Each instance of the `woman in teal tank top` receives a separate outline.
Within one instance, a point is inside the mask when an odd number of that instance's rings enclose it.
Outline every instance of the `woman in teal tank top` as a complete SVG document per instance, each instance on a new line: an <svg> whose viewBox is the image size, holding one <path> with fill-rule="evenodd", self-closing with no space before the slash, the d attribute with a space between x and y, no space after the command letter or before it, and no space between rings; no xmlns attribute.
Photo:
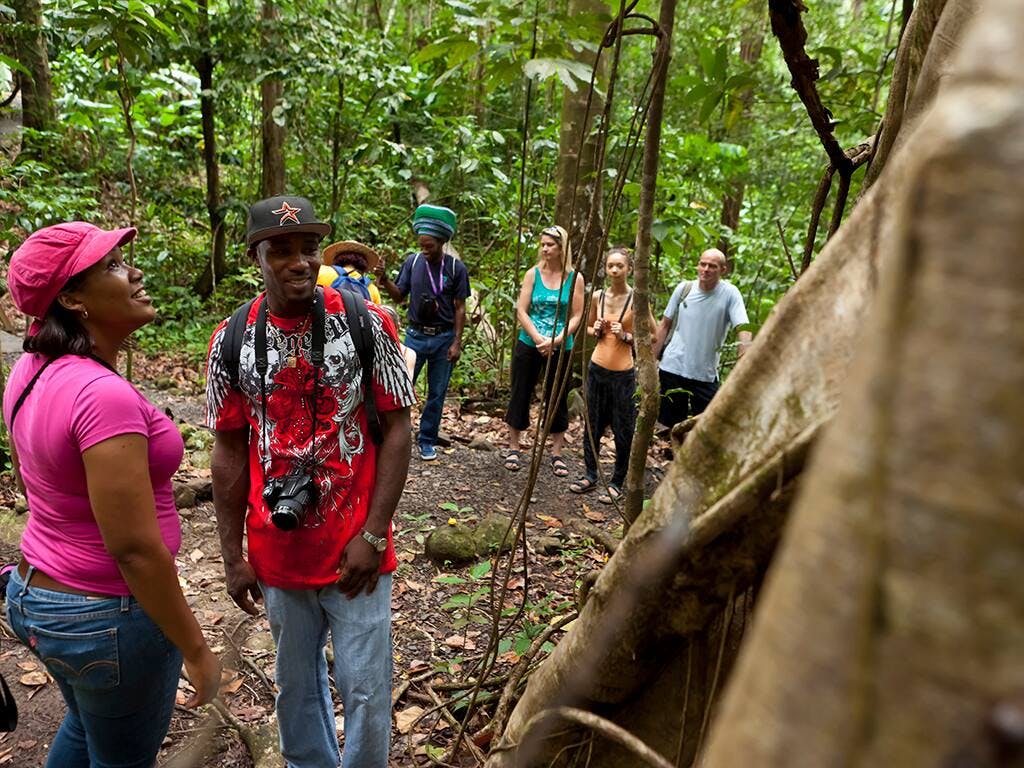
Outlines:
<svg viewBox="0 0 1024 768"><path fill-rule="evenodd" d="M568 426L567 387L559 387L562 391L556 402L551 402L551 392L568 366L575 333L581 321L584 301L584 279L573 268L570 244L566 230L557 225L543 230L540 240L540 260L525 275L517 303L517 319L521 327L512 361L511 380L512 393L505 420L509 427L509 448L505 461L505 469L516 472L523 464L520 449L521 432L530 427L530 404L537 381L547 367L548 374L545 380L541 417L546 418L551 408L555 410L551 426L551 461L553 474L560 477L568 476L568 468L563 457L564 433ZM553 356L550 367L546 363Z"/></svg>

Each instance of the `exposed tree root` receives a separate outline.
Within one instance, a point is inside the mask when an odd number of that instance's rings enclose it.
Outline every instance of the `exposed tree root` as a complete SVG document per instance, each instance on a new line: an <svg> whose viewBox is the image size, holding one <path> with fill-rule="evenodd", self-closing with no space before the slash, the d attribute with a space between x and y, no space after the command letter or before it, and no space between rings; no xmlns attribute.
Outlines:
<svg viewBox="0 0 1024 768"><path fill-rule="evenodd" d="M279 736L275 721L263 724L254 730L240 721L218 698L211 703L214 709L225 724L237 732L239 736L248 749L253 761L254 768L283 768L285 762L280 752L279 743Z"/></svg>
<svg viewBox="0 0 1024 768"><path fill-rule="evenodd" d="M540 721L549 718L559 718L575 722L600 733L610 740L623 746L648 765L658 768L675 768L667 760L629 732L612 722L584 710L567 707L559 707L541 711L529 722L524 730L529 733L530 729ZM515 744L494 748L498 750L513 749Z"/></svg>

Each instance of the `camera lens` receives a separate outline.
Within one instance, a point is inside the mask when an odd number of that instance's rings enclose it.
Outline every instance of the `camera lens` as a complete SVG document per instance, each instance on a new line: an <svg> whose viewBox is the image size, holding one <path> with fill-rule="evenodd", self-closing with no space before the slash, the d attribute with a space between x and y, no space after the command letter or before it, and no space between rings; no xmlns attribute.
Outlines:
<svg viewBox="0 0 1024 768"><path fill-rule="evenodd" d="M276 478L267 488L264 497L272 510L270 517L274 526L283 531L290 531L299 527L311 507L315 506L318 496L317 489L311 477L303 473L294 473L281 478Z"/></svg>
<svg viewBox="0 0 1024 768"><path fill-rule="evenodd" d="M279 529L285 531L291 531L298 527L302 510L293 508L289 501L284 501L275 508L271 515L271 522Z"/></svg>

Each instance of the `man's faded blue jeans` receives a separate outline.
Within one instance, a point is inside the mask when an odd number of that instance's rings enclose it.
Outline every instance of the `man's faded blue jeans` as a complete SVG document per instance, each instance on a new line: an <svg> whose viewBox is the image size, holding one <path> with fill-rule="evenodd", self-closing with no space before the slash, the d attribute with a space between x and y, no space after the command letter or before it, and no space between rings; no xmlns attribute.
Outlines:
<svg viewBox="0 0 1024 768"><path fill-rule="evenodd" d="M455 338L454 330L446 331L433 336L428 336L413 328L408 328L405 344L416 352L416 360L413 379L415 383L425 363L427 370L428 396L421 412L418 441L420 446L435 446L439 430L444 402L452 371L452 363L447 360L447 353Z"/></svg>
<svg viewBox="0 0 1024 768"><path fill-rule="evenodd" d="M334 652L334 679L344 710L344 768L387 768L391 726L391 686L392 664L391 620L391 574L381 575L372 595L361 594L351 601L332 584L319 590L286 590L260 584L277 651L276 680L279 691L276 702L282 754L289 768L338 768L339 746L324 650L330 629Z"/></svg>

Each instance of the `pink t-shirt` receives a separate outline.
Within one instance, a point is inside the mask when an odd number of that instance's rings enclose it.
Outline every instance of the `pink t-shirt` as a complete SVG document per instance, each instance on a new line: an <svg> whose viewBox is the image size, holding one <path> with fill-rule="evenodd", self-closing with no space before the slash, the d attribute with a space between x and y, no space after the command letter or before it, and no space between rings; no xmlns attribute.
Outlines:
<svg viewBox="0 0 1024 768"><path fill-rule="evenodd" d="M57 359L43 372L18 413L12 432L31 513L20 546L27 561L63 584L98 594L121 595L131 594L113 557L107 551L91 508L81 453L94 445L121 434L142 434L148 438L149 467L161 537L172 555L176 555L181 543L180 523L174 503L171 479L183 456L183 442L175 425L128 382L93 359L70 355ZM13 367L4 393L3 415L9 426L12 408L45 358L25 353Z"/></svg>

